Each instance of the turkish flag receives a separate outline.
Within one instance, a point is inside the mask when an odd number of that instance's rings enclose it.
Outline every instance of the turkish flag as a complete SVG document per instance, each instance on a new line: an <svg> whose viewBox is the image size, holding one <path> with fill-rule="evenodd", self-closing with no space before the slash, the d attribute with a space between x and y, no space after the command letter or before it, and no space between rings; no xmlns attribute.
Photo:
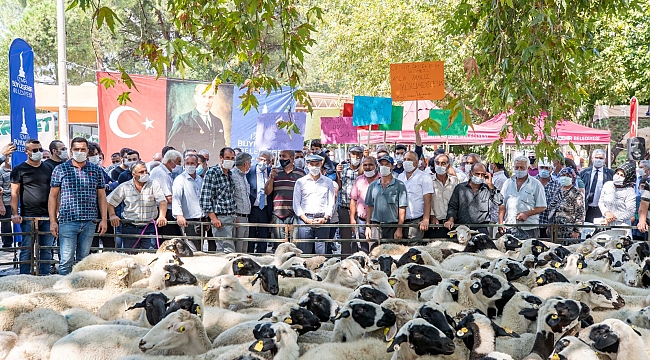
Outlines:
<svg viewBox="0 0 650 360"><path fill-rule="evenodd" d="M98 87L98 108L100 143L106 158L126 147L138 151L142 160L147 161L151 159L156 152L160 152L166 143L166 98L167 82L166 78L159 78L137 75L130 75L137 88L129 88L120 81L120 73L108 72L97 72ZM130 101L123 105L118 104L117 97L124 92L130 92ZM109 77L115 80L116 85L107 89L101 83L101 79Z"/></svg>

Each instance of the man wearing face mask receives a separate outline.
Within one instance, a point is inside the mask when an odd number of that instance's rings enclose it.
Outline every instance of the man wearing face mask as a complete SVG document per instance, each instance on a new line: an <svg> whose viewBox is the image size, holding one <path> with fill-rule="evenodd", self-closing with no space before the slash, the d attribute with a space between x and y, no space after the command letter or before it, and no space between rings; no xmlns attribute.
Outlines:
<svg viewBox="0 0 650 360"><path fill-rule="evenodd" d="M57 166L69 159L69 155L68 150L66 146L62 141L58 140L54 140L49 144L49 148L51 155L50 159L43 161L53 169Z"/></svg>
<svg viewBox="0 0 650 360"><path fill-rule="evenodd" d="M365 199L369 187L371 183L378 179L377 163L375 158L371 156L366 156L363 160L362 165L363 175L359 175L355 181L350 193L350 224L367 224L367 208L365 203ZM370 247L368 242L353 242L351 246L352 253L362 250L368 254L370 251ZM370 239L370 232L366 238L366 227L357 228L359 239Z"/></svg>
<svg viewBox="0 0 650 360"><path fill-rule="evenodd" d="M529 237L534 238L539 238L539 214L545 210L547 206L544 188L538 180L528 175L529 159L523 156L519 156L514 159L514 176L509 179L505 182L501 191L503 198L503 203L499 208L499 224L522 224L521 229L527 232ZM506 229L502 227L500 229L503 233Z"/></svg>
<svg viewBox="0 0 650 360"><path fill-rule="evenodd" d="M296 152L295 150L294 165L295 167L301 170L304 170L305 168L305 156L303 151L301 150L297 150Z"/></svg>
<svg viewBox="0 0 650 360"><path fill-rule="evenodd" d="M433 173L433 189L432 207L430 219L430 224L444 224L447 220L447 213L449 202L453 193L459 182L458 177L448 174L451 167L451 163L448 155L443 152L430 160L431 165L431 169ZM447 238L447 229L440 227L434 228L427 234L427 238Z"/></svg>
<svg viewBox="0 0 650 360"><path fill-rule="evenodd" d="M139 161L141 161L139 152L134 150L130 150L127 154L126 162L125 163L129 169L135 163ZM116 181L120 184L130 180L134 177L128 169L124 171L118 176L118 181Z"/></svg>
<svg viewBox="0 0 650 360"><path fill-rule="evenodd" d="M487 170L486 166L481 163L475 163L470 170L470 181L459 184L454 190L450 199L447 213L448 219L444 225L447 229L451 230L456 223L461 224L488 224L490 221L490 207L499 206L503 203L503 197L495 187L492 182L492 176ZM473 229L489 235L488 227L478 227Z"/></svg>
<svg viewBox="0 0 650 360"><path fill-rule="evenodd" d="M234 184L234 193L236 220L237 223L248 223L251 210L250 193L250 186L247 180L247 175L251 168L251 162L252 158L250 154L241 151L235 158L235 166L232 171L232 180ZM235 230L235 238L249 238L249 226L237 226ZM236 252L243 253L247 252L248 248L248 241L235 241L235 248Z"/></svg>
<svg viewBox="0 0 650 360"><path fill-rule="evenodd" d="M212 233L215 238L228 238L225 240L216 240L208 242L208 246L209 251L215 251L227 253L231 253L235 251L234 243L232 239L234 234L234 224L236 220L235 210L236 206L234 199L234 184L232 180L232 170L235 164L235 157L234 150L228 146L220 150L220 164L212 167L206 173L201 191L200 200L200 205L202 209L209 218L212 226Z"/></svg>
<svg viewBox="0 0 650 360"><path fill-rule="evenodd" d="M405 224L414 224L418 227L403 228L404 235L410 239L422 239L424 232L428 230L429 226L429 220L431 209L432 195L434 191L433 184L430 177L417 168L418 162L418 155L412 151L405 152L403 165L404 171L398 176L398 180L405 184L407 192L408 205L406 209Z"/></svg>
<svg viewBox="0 0 650 360"><path fill-rule="evenodd" d="M544 188L546 201L547 205L553 204L556 197L559 193L562 186L559 181L553 178L551 174L553 167L553 165L548 158L539 159L538 168L538 176L536 177L540 182ZM548 206L539 216L539 224L550 224L549 214L556 210ZM543 236L547 236L548 227L540 226L540 232ZM529 174L530 176L530 169Z"/></svg>
<svg viewBox="0 0 650 360"><path fill-rule="evenodd" d="M163 192L167 199L168 204L166 216L167 221L176 221L172 214L171 205L172 204L173 184L174 175L178 175L183 172L182 163L182 156L180 152L176 150L168 150L163 156L162 165L155 168L151 171L150 176L152 180L158 182ZM181 236L182 233L179 226L174 224L169 224L163 229L159 230L159 235L176 236Z"/></svg>
<svg viewBox="0 0 650 360"><path fill-rule="evenodd" d="M197 224L188 224L188 222L197 222L203 220L204 214L199 204L200 193L203 182L203 178L197 174L198 156L194 154L188 154L185 158L185 171L174 179L172 189L172 213L182 231L184 236L201 236L201 225ZM194 251L202 251L201 243L199 239L189 240L190 247Z"/></svg>
<svg viewBox="0 0 650 360"><path fill-rule="evenodd" d="M270 172L264 188L264 192L254 199L251 191L251 199L255 204L259 204L258 219L257 223L269 223L269 216L273 224L297 224L298 220L293 208L294 197L293 197L296 181L306 175L302 168L294 164L296 153L291 150L284 150L280 152L280 163L281 169L273 168ZM284 239L286 234L283 227L279 227L270 229L275 239ZM259 227L257 233L259 238L269 238L269 228L265 228ZM260 243L264 245L262 251L259 250L260 245L258 245L258 252L266 252L266 243ZM293 237L296 238L298 229L294 227ZM277 248L278 243L272 243L273 247ZM256 211L253 206L252 215ZM264 202L260 201L264 198Z"/></svg>
<svg viewBox="0 0 650 360"><path fill-rule="evenodd" d="M293 198L293 209L301 225L316 225L328 223L333 213L335 201L333 181L325 176L321 175L321 169L324 159L320 156L312 154L305 159L308 163L309 174L297 180L294 187ZM314 226L312 227L303 226L298 228L298 239L329 239L330 228ZM317 253L322 254L326 253L324 243L302 242L297 244L298 248L309 254Z"/></svg>
<svg viewBox="0 0 650 360"><path fill-rule="evenodd" d="M404 157L405 154L407 149L405 145L399 144L398 143L395 147L395 156L394 160L396 164L395 165L393 171L395 174L395 176L397 176L402 173L403 173L404 169L403 167Z"/></svg>
<svg viewBox="0 0 650 360"><path fill-rule="evenodd" d="M349 224L350 214L350 194L353 186L358 176L362 175L361 162L363 151L361 147L357 146L352 146L349 150L349 163L341 164L337 165L337 181L340 191L340 202L338 210L339 219L339 223L344 224ZM352 239L352 229L348 227L341 227L339 230L341 239ZM341 242L341 248L342 254L352 254L352 242Z"/></svg>
<svg viewBox="0 0 650 360"><path fill-rule="evenodd" d="M324 163L323 167L325 168L326 172L326 176L334 181L336 178L336 169L337 163L333 162L323 149L323 145L319 139L311 140L311 147L310 145L311 154L319 155L324 158Z"/></svg>
<svg viewBox="0 0 650 360"><path fill-rule="evenodd" d="M72 159L56 167L52 174L48 206L49 213L50 231L54 237L58 237L60 260L59 275L66 275L71 272L73 264L80 261L89 254L93 236L96 227L94 221L100 219L98 230L99 235L103 235L107 229L107 219L106 214L107 204L103 171L98 165L87 162L88 144L87 139L78 137L71 140Z"/></svg>
<svg viewBox="0 0 650 360"><path fill-rule="evenodd" d="M528 157L530 164L528 171L529 175L530 176L534 177L538 175L539 173L538 164L536 164L536 156L535 151L529 151L528 153Z"/></svg>
<svg viewBox="0 0 650 360"><path fill-rule="evenodd" d="M120 219L115 212L115 208L120 204L124 204L123 219L129 222L122 224L122 234L132 236L122 237L123 248L128 249L136 248L145 249L156 249L156 239L150 238L142 238L138 241L138 235L155 235L155 228L151 223L151 219L156 219L156 225L161 228L167 225L166 215L168 205L167 200L159 184L150 178L145 163L140 161L132 165L130 170L134 177L131 181L120 184L108 197L108 212L111 224L117 228L120 224Z"/></svg>
<svg viewBox="0 0 650 360"><path fill-rule="evenodd" d="M246 176L249 187L249 197L247 200L250 204L250 214L248 219L250 223L256 223L267 224L271 222L271 215L272 207L270 203L271 199L265 192L271 174L276 174L278 170L272 169L272 153L266 150L262 150L259 154L256 166L252 167ZM271 231L277 230L266 227L250 227L248 237L254 238L267 239L271 238ZM254 242L250 241L247 246L246 252L251 253L266 253L269 242ZM280 156L282 164L284 158L285 163L290 158L288 154L283 155L282 151ZM278 243L271 243L272 246L277 247ZM292 194L293 188L290 189Z"/></svg>
<svg viewBox="0 0 650 360"><path fill-rule="evenodd" d="M110 173L111 178L115 181L118 181L119 177L120 174L125 171L129 169L129 166L126 165L127 161L127 156L131 149L127 148L121 148L120 153L121 161L119 165L113 168Z"/></svg>
<svg viewBox="0 0 650 360"><path fill-rule="evenodd" d="M404 224L406 216L406 208L408 205L407 192L404 183L394 178L393 174L394 160L389 155L378 159L381 178L373 182L369 187L365 200L367 208L367 218L369 218L371 224L383 224L382 228L372 227L366 228L366 238L381 239L403 239L403 229L394 225Z"/></svg>
<svg viewBox="0 0 650 360"><path fill-rule="evenodd" d="M42 163L42 148L40 142L36 139L28 139L25 144L25 152L28 158L25 162L14 167L11 173L11 219L14 224L20 224L21 231L31 233L32 229L32 220L23 220L23 217L48 217L48 198L50 190L50 183L53 170L50 166ZM46 219L38 222L38 231L47 232L38 236L40 246L52 246L54 237L48 233L50 229L50 223ZM21 249L19 255L19 261L29 261L32 255L30 249ZM46 275L50 273L50 265L46 263L39 263L38 268L39 274ZM31 247L33 239L31 235L25 233L22 237L22 246ZM41 260L52 260L52 254L50 250L41 249L39 253ZM20 274L30 274L32 270L30 264L19 264Z"/></svg>
<svg viewBox="0 0 650 360"><path fill-rule="evenodd" d="M579 175L585 185L586 193L585 197L586 211L585 221L592 223L595 218L599 218L603 216L598 205L603 185L605 183L613 180L614 172L612 169L605 167L605 161L606 153L601 149L595 149L592 155L593 166L582 170Z"/></svg>

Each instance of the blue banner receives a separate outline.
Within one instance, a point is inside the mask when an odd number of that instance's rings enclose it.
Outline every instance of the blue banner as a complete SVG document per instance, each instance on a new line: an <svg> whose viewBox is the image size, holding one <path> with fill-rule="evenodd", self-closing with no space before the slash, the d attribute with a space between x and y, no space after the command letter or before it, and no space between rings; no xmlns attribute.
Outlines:
<svg viewBox="0 0 650 360"><path fill-rule="evenodd" d="M11 132L11 140L16 146L16 150L12 156L12 164L15 166L27 160L27 156L25 152L25 141L31 138L38 138L36 119L35 97L34 90L34 54L31 47L23 40L19 38L13 41L10 47L9 52L10 94L10 110ZM44 148L50 144L44 144Z"/></svg>
<svg viewBox="0 0 650 360"><path fill-rule="evenodd" d="M290 87L283 87L281 91L269 93L268 96L262 95L257 95L259 103L258 111L253 108L245 115L241 107L241 95L246 91L235 88L233 100L231 138L230 145L233 148L240 148L244 152L250 153L254 159L259 152L255 147L256 132L258 120L258 115L266 113L281 113L289 111L295 111L295 104L292 100L292 96Z"/></svg>

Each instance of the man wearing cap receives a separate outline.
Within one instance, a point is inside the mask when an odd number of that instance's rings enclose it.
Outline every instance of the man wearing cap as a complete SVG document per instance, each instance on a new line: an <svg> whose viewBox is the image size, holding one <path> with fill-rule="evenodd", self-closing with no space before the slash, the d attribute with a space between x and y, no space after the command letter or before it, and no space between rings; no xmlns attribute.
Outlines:
<svg viewBox="0 0 650 360"><path fill-rule="evenodd" d="M311 154L306 159L309 173L296 181L293 194L293 211L298 218L300 225L317 225L327 223L331 217L334 209L335 202L333 181L325 176L321 175L321 169L324 159L320 155ZM314 227L301 226L298 230L298 239L329 239L330 228L324 227L312 226ZM304 242L297 245L304 253L325 253L325 243Z"/></svg>
<svg viewBox="0 0 650 360"><path fill-rule="evenodd" d="M434 191L433 185L431 177L426 175L425 173L418 169L418 155L413 151L405 152L403 165L404 171L398 176L398 180L404 183L407 191L408 205L406 212L405 224L417 224L415 227L404 228L403 232L408 232L408 239L422 239L424 232L429 228L429 217L431 210L432 195Z"/></svg>
<svg viewBox="0 0 650 360"><path fill-rule="evenodd" d="M407 192L404 183L394 178L393 173L394 169L394 159L387 155L379 159L380 178L372 183L368 189L365 200L367 208L367 219L369 219L371 224L383 224L382 228L366 228L366 238L371 237L375 239L403 239L403 229L394 225L404 224L406 216L406 208L408 205ZM372 236L368 236L372 232Z"/></svg>
<svg viewBox="0 0 650 360"><path fill-rule="evenodd" d="M363 151L362 147L354 146L349 149L349 162L337 165L337 181L340 191L340 202L338 210L339 220L339 224L350 224L350 196L352 188L358 176L363 173L360 165ZM352 239L352 228L348 227L341 227L339 230L341 239ZM341 254L352 254L352 243L343 241L341 244Z"/></svg>
<svg viewBox="0 0 650 360"><path fill-rule="evenodd" d="M561 188L559 181L552 177L553 163L547 158L539 159L538 166L538 174L536 177L544 187L546 201L548 206L539 216L539 224L549 224L549 214L555 210L550 207ZM544 238L547 234L547 227L540 227L540 233Z"/></svg>

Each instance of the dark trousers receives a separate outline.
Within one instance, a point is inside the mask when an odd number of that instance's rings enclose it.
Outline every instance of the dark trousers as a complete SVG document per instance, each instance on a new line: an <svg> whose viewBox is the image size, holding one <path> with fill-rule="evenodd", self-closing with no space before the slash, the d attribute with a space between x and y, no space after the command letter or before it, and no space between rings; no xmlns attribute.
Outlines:
<svg viewBox="0 0 650 360"><path fill-rule="evenodd" d="M350 224L350 211L349 207L340 206L338 207L339 223L342 224ZM341 255L347 255L356 252L354 249L356 247L353 242L341 241ZM340 227L339 232L340 238L346 240L352 239L352 228L348 227Z"/></svg>
<svg viewBox="0 0 650 360"><path fill-rule="evenodd" d="M103 248L116 248L116 238L113 236L104 236L107 235L114 235L114 228L108 220L107 232L102 236L94 236L92 242L91 247L99 247L99 242L103 243ZM91 253L97 253L97 250L92 250Z"/></svg>
<svg viewBox="0 0 650 360"><path fill-rule="evenodd" d="M176 224L168 224L165 226L159 228L159 235L162 236L174 237L178 237L183 236L179 226ZM171 204L168 204L169 208L167 209L166 216L167 221L177 221L172 215Z"/></svg>
<svg viewBox="0 0 650 360"><path fill-rule="evenodd" d="M0 229L3 234L7 234L12 232L12 221L5 221L1 223ZM12 247L13 243L13 235L2 235L2 243L3 247ZM5 215L0 215L0 219L11 219L11 207L5 204L6 211Z"/></svg>
<svg viewBox="0 0 650 360"><path fill-rule="evenodd" d="M586 210L585 221L586 222L594 223L593 222L594 218L598 218L603 216L600 210L596 205L596 207L588 206Z"/></svg>
<svg viewBox="0 0 650 360"><path fill-rule="evenodd" d="M329 237L330 229L327 227L299 227L298 232L298 239L328 239ZM297 247L307 254L315 254L315 242L301 242L297 244ZM305 225L301 218L298 223L301 225ZM310 218L309 216L306 217Z"/></svg>
<svg viewBox="0 0 650 360"><path fill-rule="evenodd" d="M261 209L257 206L252 206L248 221L251 223L270 224L271 220L270 214L267 208ZM271 232L269 227L249 227L249 238L271 239ZM268 242L255 242L249 241L247 252L250 253L266 253ZM277 247L277 243L273 243L275 248Z"/></svg>
<svg viewBox="0 0 650 360"><path fill-rule="evenodd" d="M201 236L203 230L201 224L188 224L188 226L181 229L185 236ZM202 244L200 238L195 240L186 240L193 244L195 248L193 251L202 251ZM199 218L193 218L185 220L188 222L197 222L202 220Z"/></svg>
<svg viewBox="0 0 650 360"><path fill-rule="evenodd" d="M397 227L391 227L389 226L393 224L386 223L385 222L381 228L374 227L372 232L373 233L372 238L387 239L394 239L394 236L397 229ZM371 224L379 224L379 222L371 221Z"/></svg>
<svg viewBox="0 0 650 360"><path fill-rule="evenodd" d="M157 244L156 239L152 238L142 238L138 241L140 235L155 235L155 228L152 222L148 226L144 225L122 224L122 235L132 234L137 236L122 237L123 243L123 247L126 249L138 248L141 249L157 249ZM143 234L143 230L146 226L146 229ZM159 231L163 228L159 228Z"/></svg>
<svg viewBox="0 0 650 360"><path fill-rule="evenodd" d="M450 239L448 234L449 230L448 229L441 226L441 227L434 228L430 228L425 231L424 238L429 239L441 239L452 240ZM447 219L441 219L443 220L439 220L439 224L441 225L445 223Z"/></svg>

